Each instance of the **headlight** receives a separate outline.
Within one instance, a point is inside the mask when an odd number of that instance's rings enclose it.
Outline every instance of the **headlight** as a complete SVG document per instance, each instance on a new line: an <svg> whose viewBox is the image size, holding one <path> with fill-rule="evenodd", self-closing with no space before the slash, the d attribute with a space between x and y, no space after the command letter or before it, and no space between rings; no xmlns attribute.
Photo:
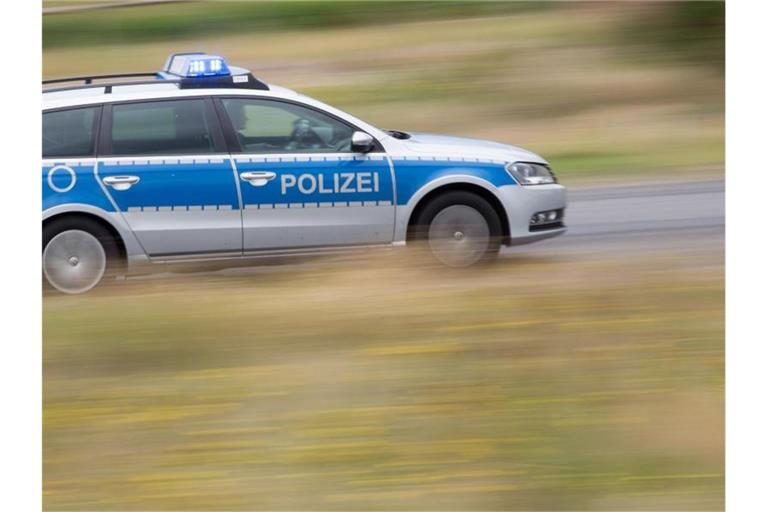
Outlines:
<svg viewBox="0 0 768 512"><path fill-rule="evenodd" d="M520 162L511 163L506 166L507 171L522 185L552 184L558 182L552 172L546 165L540 164Z"/></svg>

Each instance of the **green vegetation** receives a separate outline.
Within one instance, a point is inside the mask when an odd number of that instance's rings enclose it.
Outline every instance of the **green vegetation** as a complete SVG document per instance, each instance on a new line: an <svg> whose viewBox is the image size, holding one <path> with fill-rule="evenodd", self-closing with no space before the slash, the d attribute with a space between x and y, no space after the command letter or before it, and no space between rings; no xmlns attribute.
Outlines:
<svg viewBox="0 0 768 512"><path fill-rule="evenodd" d="M504 14L547 7L537 2L407 1L392 2L388 1L261 1L222 2L210 1L174 3L49 15L43 18L44 48L54 48L66 46L87 46L95 44L132 44L156 41L168 41L225 34L253 33L288 30L319 29L367 25L379 25L395 22Z"/></svg>
<svg viewBox="0 0 768 512"><path fill-rule="evenodd" d="M679 254L653 252L622 259L594 256L541 259L508 258L491 270L451 274L402 261L403 254L283 268L244 276L238 272L131 282L79 297L49 296L44 302L44 473L46 510L715 510L723 507L723 291L721 258L693 250Z"/></svg>
<svg viewBox="0 0 768 512"><path fill-rule="evenodd" d="M699 65L708 65L724 73L725 57L725 1L688 1L686 2L666 2L625 26L624 40L629 43L629 50L639 50L650 45L657 45L660 51L652 52L671 61L687 62Z"/></svg>

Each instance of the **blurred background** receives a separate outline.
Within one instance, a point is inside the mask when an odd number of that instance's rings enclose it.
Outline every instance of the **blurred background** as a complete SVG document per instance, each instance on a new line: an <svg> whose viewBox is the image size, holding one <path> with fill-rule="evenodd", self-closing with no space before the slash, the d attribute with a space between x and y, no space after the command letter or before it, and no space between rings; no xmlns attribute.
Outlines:
<svg viewBox="0 0 768 512"><path fill-rule="evenodd" d="M266 81L299 90L383 128L485 138L526 147L546 157L570 192L569 233L558 239L504 251L500 263L488 269L452 272L413 261L407 251L362 254L238 270L139 277L78 297L44 296L44 508L64 510L442 509L481 510L713 510L723 509L724 268L724 4L719 2L393 2L43 1L43 77L158 70L169 53L198 50L221 55Z"/></svg>

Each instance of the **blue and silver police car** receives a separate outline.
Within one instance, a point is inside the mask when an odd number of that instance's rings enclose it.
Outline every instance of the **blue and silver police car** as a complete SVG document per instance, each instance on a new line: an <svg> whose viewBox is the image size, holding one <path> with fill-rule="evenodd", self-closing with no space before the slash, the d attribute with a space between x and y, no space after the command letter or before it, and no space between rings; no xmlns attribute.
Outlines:
<svg viewBox="0 0 768 512"><path fill-rule="evenodd" d="M124 274L162 262L207 259L241 260L252 257L320 253L361 246L399 245L422 240L437 260L449 266L464 267L494 258L502 245L523 244L562 234L566 194L544 158L518 147L480 140L381 129L300 93L261 81L247 70L230 66L221 57L198 53L172 54L160 72L67 78L43 82L43 226L42 269L48 284L64 293L86 292L112 273Z"/></svg>

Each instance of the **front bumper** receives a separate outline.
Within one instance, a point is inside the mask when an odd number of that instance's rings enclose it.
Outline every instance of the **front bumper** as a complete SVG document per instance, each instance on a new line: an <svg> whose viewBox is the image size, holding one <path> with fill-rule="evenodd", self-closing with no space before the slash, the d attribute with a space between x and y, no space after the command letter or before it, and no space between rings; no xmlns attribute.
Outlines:
<svg viewBox="0 0 768 512"><path fill-rule="evenodd" d="M567 229L562 221L551 226L539 226L532 230L530 224L531 216L538 212L552 210L565 210L567 202L566 188L558 184L528 186L510 185L503 186L498 189L502 197L503 203L509 222L509 238L506 245L519 245L533 242L563 234Z"/></svg>

